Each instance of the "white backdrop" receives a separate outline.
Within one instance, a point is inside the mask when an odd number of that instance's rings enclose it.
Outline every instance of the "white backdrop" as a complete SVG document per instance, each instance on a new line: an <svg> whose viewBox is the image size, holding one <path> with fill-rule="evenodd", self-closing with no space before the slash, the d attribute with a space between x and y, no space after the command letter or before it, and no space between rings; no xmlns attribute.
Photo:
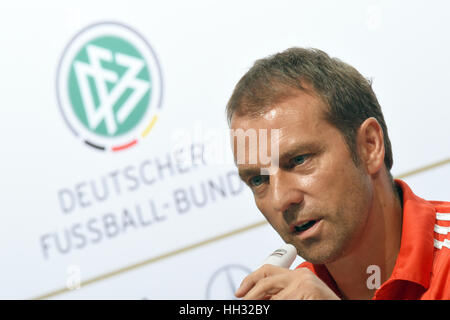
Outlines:
<svg viewBox="0 0 450 320"><path fill-rule="evenodd" d="M221 157L223 163L209 162L179 163L169 156L173 150L183 150L194 159L200 146L220 146L229 152L227 142L216 134L227 130L224 108L235 84L255 60L293 46L316 47L355 66L364 76L370 77L384 112L394 150L393 174L398 175L450 158L450 95L448 76L450 69L448 33L450 29L450 5L444 1L196 1L2 1L0 5L0 91L1 95L0 122L1 155L0 164L0 298L24 299L37 298L76 299L230 299L241 279L281 243L279 236L264 222L253 201L251 193L238 180L228 152ZM87 26L112 21L133 30L153 49L161 74L161 91L153 83L154 95L162 93L162 98L157 120L149 133L134 146L118 152L103 151L90 147L74 134L65 120L57 99L58 66L71 40ZM404 178L416 193L426 199L449 200L450 165L442 165ZM91 187L107 184L109 192L102 201L96 200Z"/></svg>

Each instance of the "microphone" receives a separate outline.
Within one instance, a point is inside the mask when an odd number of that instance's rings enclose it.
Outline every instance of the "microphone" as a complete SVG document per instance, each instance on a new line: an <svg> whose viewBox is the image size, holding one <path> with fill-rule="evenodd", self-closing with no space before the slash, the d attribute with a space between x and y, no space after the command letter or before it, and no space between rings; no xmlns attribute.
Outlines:
<svg viewBox="0 0 450 320"><path fill-rule="evenodd" d="M288 269L294 261L297 255L297 251L295 247L291 244L284 244L265 259L261 266L268 264ZM244 293L248 293L248 292L254 284L249 285L248 282L245 286L246 288ZM237 293L242 290L243 281L236 292ZM237 297L241 297L245 296L241 292ZM267 295L266 298L271 296Z"/></svg>
<svg viewBox="0 0 450 320"><path fill-rule="evenodd" d="M266 260L261 265L268 264L285 268L289 268L294 261L297 255L297 251L295 247L291 244L285 244L276 250L270 255L266 258Z"/></svg>

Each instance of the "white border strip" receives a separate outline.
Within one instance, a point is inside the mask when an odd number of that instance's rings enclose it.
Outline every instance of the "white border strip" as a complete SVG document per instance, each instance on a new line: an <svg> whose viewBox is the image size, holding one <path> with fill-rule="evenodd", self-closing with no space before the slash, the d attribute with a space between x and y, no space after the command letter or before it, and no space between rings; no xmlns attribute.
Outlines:
<svg viewBox="0 0 450 320"><path fill-rule="evenodd" d="M450 213L441 213L437 212L436 214L436 218L437 220L446 221L450 221Z"/></svg>
<svg viewBox="0 0 450 320"><path fill-rule="evenodd" d="M440 226L436 224L434 227L434 232L444 235L447 235L450 231L450 225L449 227L441 226Z"/></svg>
<svg viewBox="0 0 450 320"><path fill-rule="evenodd" d="M445 241L439 241L435 239L434 240L434 247L436 247L438 249L442 249L442 247L446 247L450 249L450 240L448 239L443 240Z"/></svg>

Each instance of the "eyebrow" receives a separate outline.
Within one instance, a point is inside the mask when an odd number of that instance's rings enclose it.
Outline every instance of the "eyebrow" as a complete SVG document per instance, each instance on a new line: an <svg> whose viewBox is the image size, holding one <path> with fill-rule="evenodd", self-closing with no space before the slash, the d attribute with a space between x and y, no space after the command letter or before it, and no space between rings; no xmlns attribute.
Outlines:
<svg viewBox="0 0 450 320"><path fill-rule="evenodd" d="M296 156L311 152L320 152L323 148L319 143L313 142L308 143L294 144L282 153L280 153L279 158L279 165L282 166L288 162L292 158ZM245 165L238 168L238 172L241 179L245 181L249 176L260 175L261 173L260 167L256 165Z"/></svg>
<svg viewBox="0 0 450 320"><path fill-rule="evenodd" d="M314 152L318 152L322 150L324 148L319 143L315 142L309 142L307 143L295 144L289 147L288 148L287 150L280 154L279 160L280 164L288 161L295 156L296 156L307 153Z"/></svg>
<svg viewBox="0 0 450 320"><path fill-rule="evenodd" d="M241 179L241 180L245 181L248 177L258 175L260 175L261 172L259 167L255 166L247 167L238 169L238 173Z"/></svg>

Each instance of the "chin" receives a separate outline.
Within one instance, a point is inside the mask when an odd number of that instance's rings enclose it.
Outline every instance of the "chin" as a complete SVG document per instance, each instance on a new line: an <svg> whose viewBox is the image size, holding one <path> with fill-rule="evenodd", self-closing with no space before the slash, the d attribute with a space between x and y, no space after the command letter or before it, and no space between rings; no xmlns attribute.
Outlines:
<svg viewBox="0 0 450 320"><path fill-rule="evenodd" d="M326 264L331 263L337 260L341 257L343 252L342 248L338 247L334 245L327 245L323 243L315 243L308 245L303 244L301 245L296 245L297 250L302 258L311 263L316 264Z"/></svg>

